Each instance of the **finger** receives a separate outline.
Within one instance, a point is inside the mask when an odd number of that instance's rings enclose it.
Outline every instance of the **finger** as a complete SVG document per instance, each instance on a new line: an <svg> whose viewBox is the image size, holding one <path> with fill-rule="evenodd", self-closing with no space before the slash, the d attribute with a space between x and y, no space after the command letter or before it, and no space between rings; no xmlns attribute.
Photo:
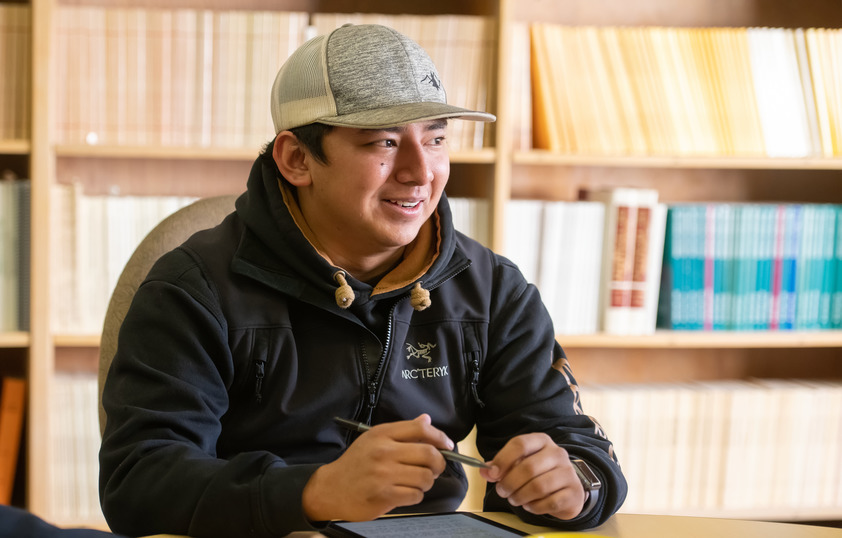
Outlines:
<svg viewBox="0 0 842 538"><path fill-rule="evenodd" d="M552 451L543 450L518 460L498 482L496 488L498 495L511 501L512 497L520 493L521 499L518 505L528 502L533 498L523 496L527 494L522 491L536 480L551 480L559 473L554 473L558 467L566 462L560 461ZM559 487L564 484L560 479L558 484L551 483L544 487ZM534 483L532 487L525 490L528 492L535 488Z"/></svg>
<svg viewBox="0 0 842 538"><path fill-rule="evenodd" d="M585 498L584 488L571 486L554 492L552 494L522 505L523 509L531 513L541 515L549 515L564 520L572 519L580 514L584 506Z"/></svg>
<svg viewBox="0 0 842 538"><path fill-rule="evenodd" d="M377 425L371 428L370 433L374 433L378 435L387 435L397 441L403 442L426 443L438 448L453 450L456 444L442 431L432 425L430 416L426 414L422 414L412 420L391 422Z"/></svg>
<svg viewBox="0 0 842 538"><path fill-rule="evenodd" d="M519 465L515 470L506 477L505 481L497 484L497 492L514 506L522 506L549 497L562 490L581 485L573 470L562 466L550 465L545 460L534 465L529 465L530 462ZM531 467L525 470L521 467ZM537 458L528 458L532 460Z"/></svg>
<svg viewBox="0 0 842 538"><path fill-rule="evenodd" d="M549 444L556 446L547 434L539 433L533 433L520 435L509 440L499 452L497 453L492 461L492 466L498 469L498 473L489 473L489 478L498 480L504 477L523 459L537 452Z"/></svg>
<svg viewBox="0 0 842 538"><path fill-rule="evenodd" d="M360 521L373 519L393 510L398 507L415 505L423 501L424 491L417 488L393 484L389 484L377 490L369 491L367 496L354 503L360 507L352 506L350 510L345 510L340 518L352 521Z"/></svg>
<svg viewBox="0 0 842 538"><path fill-rule="evenodd" d="M446 461L437 448L428 441L414 441L420 434L412 434L412 420L405 424L397 423L384 424L373 428L365 434L369 436L365 439L361 437L356 441L361 444L356 448L362 448L373 462L380 462L384 464L391 462L401 465L420 467L428 470L435 478L445 471ZM390 472L395 472L390 466Z"/></svg>

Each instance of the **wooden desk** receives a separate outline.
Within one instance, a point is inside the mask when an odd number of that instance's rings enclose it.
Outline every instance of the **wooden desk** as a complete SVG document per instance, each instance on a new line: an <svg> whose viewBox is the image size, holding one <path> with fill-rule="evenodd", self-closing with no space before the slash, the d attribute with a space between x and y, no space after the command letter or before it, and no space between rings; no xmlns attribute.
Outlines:
<svg viewBox="0 0 842 538"><path fill-rule="evenodd" d="M804 525L741 520L680 516L644 515L639 514L617 514L602 526L579 533L584 536L591 535L599 535L614 538L842 538L842 529L836 529ZM542 533L561 532L557 529L537 527L525 524L512 514L500 513L482 513L485 517L537 535Z"/></svg>
<svg viewBox="0 0 842 538"><path fill-rule="evenodd" d="M617 514L605 524L597 528L579 533L583 536L598 535L614 538L842 538L842 529L793 524L727 519L693 517L627 514ZM527 525L514 515L505 513L481 513L486 517L513 527L538 535L561 531L557 529ZM291 534L288 538L315 538L323 535L310 533L299 532ZM173 535L156 535L148 538L180 538Z"/></svg>

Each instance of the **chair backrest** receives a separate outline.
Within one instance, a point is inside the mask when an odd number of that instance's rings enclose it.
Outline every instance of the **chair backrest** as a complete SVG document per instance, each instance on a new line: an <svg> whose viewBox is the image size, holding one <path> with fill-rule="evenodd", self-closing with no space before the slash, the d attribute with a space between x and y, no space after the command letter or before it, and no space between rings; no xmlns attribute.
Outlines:
<svg viewBox="0 0 842 538"><path fill-rule="evenodd" d="M140 243L123 269L110 299L105 316L100 346L98 380L99 423L101 434L105 429L106 417L102 403L102 392L104 382L117 348L118 333L134 295L154 263L164 254L180 245L195 232L215 226L221 222L225 216L233 211L237 195L225 195L200 199L193 203L180 209L159 223Z"/></svg>

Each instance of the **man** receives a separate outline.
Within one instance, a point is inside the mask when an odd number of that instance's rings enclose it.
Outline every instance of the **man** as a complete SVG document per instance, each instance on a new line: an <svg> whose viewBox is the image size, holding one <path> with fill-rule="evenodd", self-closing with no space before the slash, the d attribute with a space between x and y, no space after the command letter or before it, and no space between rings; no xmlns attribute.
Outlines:
<svg viewBox="0 0 842 538"><path fill-rule="evenodd" d="M445 460L437 449L451 449L477 425L479 450L491 467L481 471L488 483L486 510L511 510L529 521L571 529L595 526L617 511L627 490L610 443L593 420L581 413L574 379L538 294L511 263L454 230L444 191L448 178L447 121L451 118L491 121L493 116L448 105L434 64L418 45L386 26L348 25L305 43L282 67L273 86L271 108L277 135L253 167L246 191L220 226L199 233L158 261L137 293L121 329L119 345L104 390L103 401L108 417L100 455L102 507L111 528L126 534L180 533L196 536L273 536L313 528L330 519L366 520L390 513L456 510L468 486L461 465ZM358 435L333 423L336 416L374 426ZM593 474L583 482L576 471Z"/></svg>

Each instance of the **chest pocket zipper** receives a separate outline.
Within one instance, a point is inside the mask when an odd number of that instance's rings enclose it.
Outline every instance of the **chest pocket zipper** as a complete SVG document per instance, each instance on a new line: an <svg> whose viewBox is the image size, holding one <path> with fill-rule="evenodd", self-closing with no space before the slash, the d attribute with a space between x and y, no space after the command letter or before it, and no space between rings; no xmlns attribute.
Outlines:
<svg viewBox="0 0 842 538"><path fill-rule="evenodd" d="M480 407L484 407L484 402L479 398L478 387L481 365L481 351L476 325L465 323L462 328L464 343L464 354L469 372L469 379L471 395L475 403Z"/></svg>
<svg viewBox="0 0 842 538"><path fill-rule="evenodd" d="M256 403L261 405L262 401L262 393L265 374L265 367L270 348L269 344L270 340L267 332L263 330L255 330L253 338L253 346L251 352L254 369L254 391L253 395Z"/></svg>

